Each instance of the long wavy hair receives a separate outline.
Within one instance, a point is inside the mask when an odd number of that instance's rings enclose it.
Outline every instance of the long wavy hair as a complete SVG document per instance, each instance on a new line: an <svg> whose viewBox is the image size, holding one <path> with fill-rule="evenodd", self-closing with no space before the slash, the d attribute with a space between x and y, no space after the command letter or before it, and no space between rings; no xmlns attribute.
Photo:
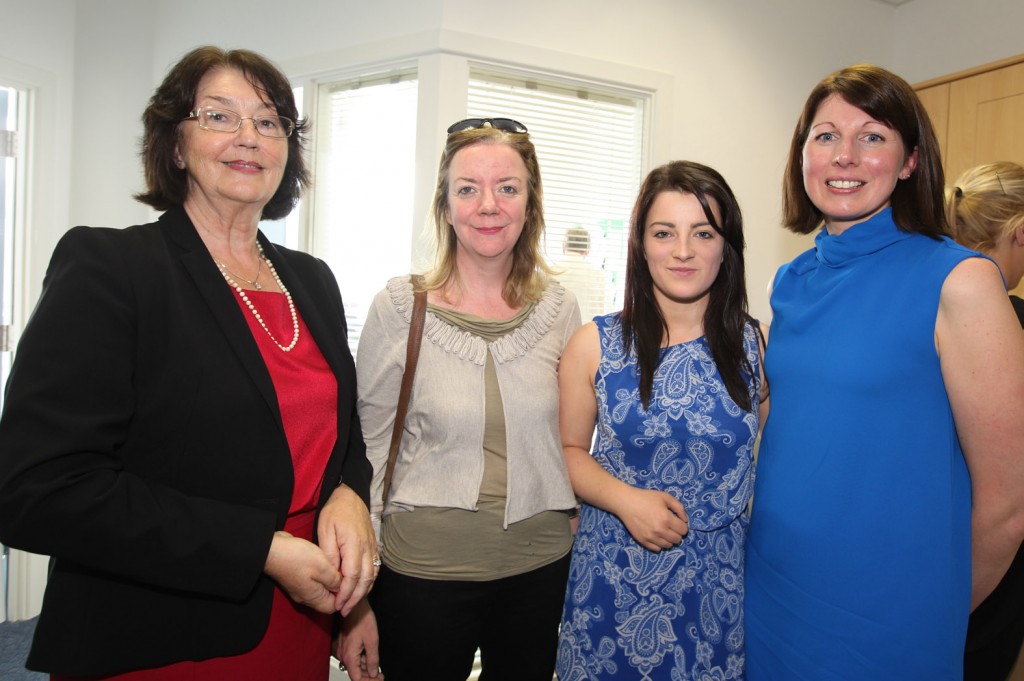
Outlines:
<svg viewBox="0 0 1024 681"><path fill-rule="evenodd" d="M543 195L539 164L534 146L527 133L513 133L487 126L449 133L440 161L434 198L431 206L436 246L434 268L425 275L423 287L429 291L443 288L450 280L457 280L456 254L458 243L453 226L446 218L449 208L450 166L455 155L464 148L478 144L493 145L504 144L515 150L523 160L527 171L527 204L525 222L522 232L513 249L511 271L504 285L503 298L511 307L519 307L526 303L538 301L553 271L544 258L541 244L545 226L543 214Z"/></svg>
<svg viewBox="0 0 1024 681"><path fill-rule="evenodd" d="M252 51L240 49L227 51L213 46L203 46L189 52L173 66L152 96L143 114L144 129L141 150L147 189L133 198L160 211L185 204L189 189L188 171L176 166L174 151L180 140L180 124L194 108L198 86L203 77L215 69L222 68L238 70L277 114L295 120L295 128L288 140L288 157L280 185L262 212L262 219L281 219L289 214L310 182L310 174L303 155L309 128L307 118L299 119L291 84L283 73L267 59Z"/></svg>
<svg viewBox="0 0 1024 681"><path fill-rule="evenodd" d="M725 241L722 266L711 287L703 321L704 334L723 382L734 402L744 410L751 411L754 407L746 383L754 372L745 354L743 339L745 326L750 322L760 335L760 329L749 314L745 280L744 241L741 210L731 189L720 174L709 166L687 161L674 161L653 170L643 182L632 213L629 237L622 326L623 340L627 354L632 351L637 355L640 396L645 409L649 406L663 338L668 334L667 322L655 297L653 280L646 259L644 235L650 210L657 196L664 192L677 192L693 195L699 202L710 225ZM718 207L722 221L715 217L712 202Z"/></svg>

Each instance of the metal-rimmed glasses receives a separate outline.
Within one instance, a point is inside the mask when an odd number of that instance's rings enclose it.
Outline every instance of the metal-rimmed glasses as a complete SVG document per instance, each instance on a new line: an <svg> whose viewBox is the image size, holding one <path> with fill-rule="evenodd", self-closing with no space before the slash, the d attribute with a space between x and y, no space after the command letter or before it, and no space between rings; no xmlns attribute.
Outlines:
<svg viewBox="0 0 1024 681"><path fill-rule="evenodd" d="M526 126L519 122L509 118L467 118L451 125L447 130L448 135L466 130L482 128L487 125L501 131L511 133L520 134L524 134L528 132Z"/></svg>
<svg viewBox="0 0 1024 681"><path fill-rule="evenodd" d="M211 107L200 107L190 112L186 120L196 119L200 128L216 132L234 133L239 130L243 120L251 120L257 133L267 138L289 138L295 128L295 122L285 116L267 115L251 117L242 117L239 113L224 109L219 109Z"/></svg>

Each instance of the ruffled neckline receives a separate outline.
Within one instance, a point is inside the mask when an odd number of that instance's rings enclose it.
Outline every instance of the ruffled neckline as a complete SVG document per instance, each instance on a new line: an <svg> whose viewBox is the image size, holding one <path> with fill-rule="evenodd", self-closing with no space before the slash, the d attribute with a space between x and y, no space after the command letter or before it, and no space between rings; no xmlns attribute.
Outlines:
<svg viewBox="0 0 1024 681"><path fill-rule="evenodd" d="M556 280L551 280L531 313L515 330L490 343L443 320L428 309L425 320L424 337L445 351L467 361L483 366L489 347L494 360L500 364L511 361L524 355L539 343L556 322L564 297L565 289ZM391 278L387 285L387 290L399 314L410 324L414 299L412 285L408 276Z"/></svg>
<svg viewBox="0 0 1024 681"><path fill-rule="evenodd" d="M838 267L856 259L873 254L908 238L912 235L899 229L892 218L891 208L887 207L867 220L850 227L838 235L830 235L824 226L815 238L816 258L821 264L831 267Z"/></svg>

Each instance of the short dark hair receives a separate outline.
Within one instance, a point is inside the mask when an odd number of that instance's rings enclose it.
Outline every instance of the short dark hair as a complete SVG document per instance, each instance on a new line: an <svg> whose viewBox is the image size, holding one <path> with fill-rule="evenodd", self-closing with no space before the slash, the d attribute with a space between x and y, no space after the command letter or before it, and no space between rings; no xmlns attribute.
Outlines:
<svg viewBox="0 0 1024 681"><path fill-rule="evenodd" d="M917 149L917 167L908 179L898 182L890 198L894 222L905 232L922 234L935 238L948 232L944 209L944 179L940 148L928 114L913 88L902 78L881 67L868 64L859 64L836 71L817 84L808 97L793 134L783 185L783 224L795 233L808 234L820 227L824 216L807 195L803 181L802 152L818 109L825 100L835 95L898 132L901 137L907 156Z"/></svg>
<svg viewBox="0 0 1024 681"><path fill-rule="evenodd" d="M747 311L744 252L745 244L740 207L731 189L720 173L710 167L690 161L674 161L654 169L643 182L632 213L629 236L622 325L623 339L627 352L632 350L637 354L641 398L645 407L649 405L661 343L667 324L655 298L653 280L646 259L644 236L649 212L657 197L664 192L691 194L698 200L710 225L725 241L722 266L711 287L703 321L705 336L722 379L734 402L748 412L753 406L743 378L753 372L743 349L744 327L753 322ZM711 201L717 206L720 220L713 213Z"/></svg>
<svg viewBox="0 0 1024 681"><path fill-rule="evenodd" d="M253 87L278 114L296 121L295 129L288 139L288 158L280 185L262 212L262 219L279 219L289 214L311 180L303 154L309 125L305 118L300 120L291 85L286 76L268 60L257 53L245 49L225 50L211 46L202 46L191 51L173 66L152 96L143 114L144 131L141 148L147 190L135 195L136 199L158 210L164 210L184 204L189 189L187 171L176 166L174 150L180 139L179 125L194 108L198 85L205 75L218 68L227 68L239 71Z"/></svg>

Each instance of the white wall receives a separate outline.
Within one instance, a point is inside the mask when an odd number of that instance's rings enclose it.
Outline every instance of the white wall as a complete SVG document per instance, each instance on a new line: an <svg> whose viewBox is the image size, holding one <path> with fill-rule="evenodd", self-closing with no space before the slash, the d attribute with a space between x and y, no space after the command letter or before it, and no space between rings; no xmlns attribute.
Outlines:
<svg viewBox="0 0 1024 681"><path fill-rule="evenodd" d="M16 303L17 308L24 309L37 299L43 271L37 265L41 258L44 263L53 247L56 226L67 224L70 189L70 154L72 134L74 84L75 0L45 0L35 3L0 0L0 79L7 85L32 90L33 127L25 132L34 164L29 171L34 191L28 202L26 217L33 228L25 241L17 246L18 260L14 265L27 273L27 286Z"/></svg>
<svg viewBox="0 0 1024 681"><path fill-rule="evenodd" d="M294 4L255 0L226 0L211 4L203 0L0 0L0 78L20 68L45 80L42 98L50 110L35 178L34 212L26 264L26 302L35 301L53 243L72 224L125 225L150 219L151 211L129 198L143 187L138 157L139 116L155 86L171 63L192 47L206 43L256 49L292 71L334 60L339 67L401 54L428 35L434 43L468 46L479 56L545 61L534 65L573 74L580 63L605 63L612 78L620 66L661 74L671 100L655 123L663 133L655 140L654 163L683 157L716 166L733 185L746 216L751 312L764 319L769 315L764 287L777 266L807 246L807 238L789 235L779 227L781 176L792 128L807 92L825 74L853 62L870 61L888 67L915 82L1024 52L1024 4L1017 0L913 0L897 9L876 0L633 0L521 0L507 10L473 0L305 0ZM433 110L443 112L448 108L440 101Z"/></svg>
<svg viewBox="0 0 1024 681"><path fill-rule="evenodd" d="M856 61L872 61L897 71L913 82L1019 53L1024 45L1014 30L1024 19L1024 4L1010 0L981 0L969 9L952 0L914 0L896 9L876 0L796 0L708 2L704 0L560 0L523 0L509 13L483 11L476 0L385 0L376 3L330 0L313 0L286 6L264 0L230 2L106 0L44 0L33 3L0 0L5 19L0 26L0 55L57 71L64 101L74 100L74 110L69 145L59 145L55 189L62 173L69 180L54 203L68 208L38 227L38 247L31 255L29 281L35 294L52 244L70 224L129 224L150 219L152 213L129 197L143 186L137 155L139 115L156 83L183 52L202 43L251 47L286 65L327 54L356 62L382 44L402 44L402 37L441 29L540 49L550 69L572 71L575 58L595 59L667 74L672 85L668 134L656 140L655 163L681 157L705 162L721 170L737 192L747 219L751 311L761 317L769 316L764 286L776 267L803 248L808 240L791 236L778 228L780 179L792 126L806 92L827 72Z"/></svg>
<svg viewBox="0 0 1024 681"><path fill-rule="evenodd" d="M895 13L894 66L902 76L913 84L1024 53L1024 3L1017 0L915 0L903 6Z"/></svg>

